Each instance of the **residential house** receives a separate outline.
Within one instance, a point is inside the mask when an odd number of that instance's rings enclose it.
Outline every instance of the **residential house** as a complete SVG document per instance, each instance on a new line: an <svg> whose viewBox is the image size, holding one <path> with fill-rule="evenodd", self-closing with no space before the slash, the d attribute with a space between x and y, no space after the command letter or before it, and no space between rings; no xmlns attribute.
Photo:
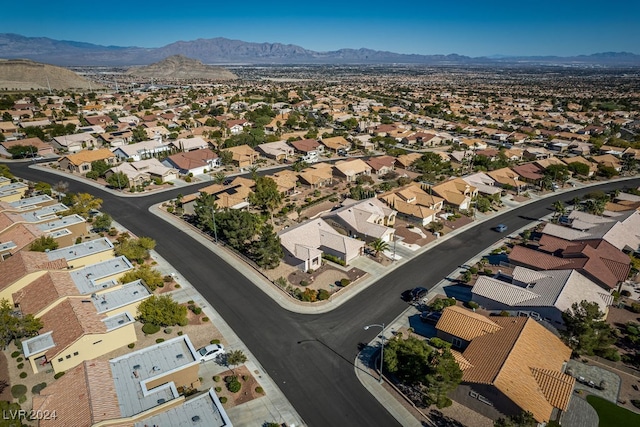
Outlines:
<svg viewBox="0 0 640 427"><path fill-rule="evenodd" d="M536 271L518 266L514 270L511 276L500 274L496 277L486 276L479 276L472 290L472 300L480 305L484 309L496 312L507 311L513 316L517 316L525 314L536 319L544 319L559 324L563 324L562 313L570 309L574 303L579 303L583 300L597 304L601 312L607 314L609 306L613 303L613 296L577 270L572 269Z"/></svg>
<svg viewBox="0 0 640 427"><path fill-rule="evenodd" d="M55 149L63 152L76 153L86 149L96 148L99 147L99 141L89 133L75 133L77 134L66 135L55 137L52 139L51 143Z"/></svg>
<svg viewBox="0 0 640 427"><path fill-rule="evenodd" d="M342 150L348 151L352 145L342 136L337 136L335 137L323 138L320 142L325 146L327 150L335 152Z"/></svg>
<svg viewBox="0 0 640 427"><path fill-rule="evenodd" d="M145 124L144 130L146 134L149 139L154 141L161 142L163 138L166 138L170 135L170 131L166 127L153 125L151 126Z"/></svg>
<svg viewBox="0 0 640 427"><path fill-rule="evenodd" d="M400 155L396 157L396 166L403 169L409 169L413 163L422 157L423 156L419 153L410 153L406 154Z"/></svg>
<svg viewBox="0 0 640 427"><path fill-rule="evenodd" d="M106 115L95 115L93 116L84 116L85 120L90 124L88 125L96 126L100 126L104 128L114 124L114 122L112 118Z"/></svg>
<svg viewBox="0 0 640 427"><path fill-rule="evenodd" d="M171 148L160 140L149 140L122 146L111 149L114 155L118 157L121 161L139 161L145 159L149 159L161 155L168 154L171 150Z"/></svg>
<svg viewBox="0 0 640 427"><path fill-rule="evenodd" d="M241 133L244 131L245 127L250 126L250 124L247 120L241 119L237 119L239 120L226 120L225 124L227 128L232 135L236 135Z"/></svg>
<svg viewBox="0 0 640 427"><path fill-rule="evenodd" d="M444 199L428 193L419 187L419 185L414 183L389 193L380 195L379 198L392 208L397 211L399 215L419 224L425 226L431 222L436 220L437 213L441 211L444 203Z"/></svg>
<svg viewBox="0 0 640 427"><path fill-rule="evenodd" d="M61 169L84 175L92 169L91 163L95 161L103 160L109 165L115 165L117 161L117 157L109 149L105 148L104 149L90 150L86 150L73 154L66 155L58 160L58 164Z"/></svg>
<svg viewBox="0 0 640 427"><path fill-rule="evenodd" d="M379 239L388 243L393 241L395 235L395 231L392 227L395 223L397 212L386 205L381 201L375 198L371 198L359 201L348 199L342 202L342 207L332 211L322 218L335 228L344 231L348 236L364 239L367 243Z"/></svg>
<svg viewBox="0 0 640 427"><path fill-rule="evenodd" d="M518 193L523 190L527 188L528 184L525 182L520 180L520 175L515 172L511 168L505 167L497 170L486 172L490 177L495 180L496 184L504 189L514 189Z"/></svg>
<svg viewBox="0 0 640 427"><path fill-rule="evenodd" d="M98 360L88 360L71 369L61 378L41 391L33 400L33 409L43 413L51 413L55 410L58 415L55 419L40 420L41 427L59 427L71 425L78 427L89 427L95 425L190 425L197 423L213 427L233 427L222 405L212 390L187 401L183 393L187 390L199 388L200 384L198 373L200 365L199 357L187 334L106 361Z"/></svg>
<svg viewBox="0 0 640 427"><path fill-rule="evenodd" d="M606 167L610 167L614 169L619 173L622 169L622 163L619 158L611 154L603 154L605 155L593 156L592 155L591 160L601 166Z"/></svg>
<svg viewBox="0 0 640 427"><path fill-rule="evenodd" d="M324 145L320 144L317 140L313 139L306 139L302 140L295 140L288 143L294 148L296 152L300 153L306 156L317 157L321 156L324 152Z"/></svg>
<svg viewBox="0 0 640 427"><path fill-rule="evenodd" d="M589 171L587 175L589 177L593 176L597 171L597 165L581 156L576 156L572 157L567 157L563 159L564 163L568 164L566 165L570 165L573 163L581 163L586 165L589 167Z"/></svg>
<svg viewBox="0 0 640 427"><path fill-rule="evenodd" d="M168 146L169 145L173 150L181 152L188 152L196 150L204 150L209 148L209 143L202 138L198 136L191 138L180 138L174 141L169 142Z"/></svg>
<svg viewBox="0 0 640 427"><path fill-rule="evenodd" d="M539 160L546 159L553 156L552 152L544 148L540 147L528 147L524 150L523 155L524 159L529 160Z"/></svg>
<svg viewBox="0 0 640 427"><path fill-rule="evenodd" d="M225 151L228 151L232 153L232 161L240 168L247 168L253 165L257 161L259 154L249 146L245 144L243 145L226 148Z"/></svg>
<svg viewBox="0 0 640 427"><path fill-rule="evenodd" d="M493 196L501 194L501 188L495 185L496 181L484 172L480 172L473 174L461 178L469 185L478 189L478 193L483 194L489 196Z"/></svg>
<svg viewBox="0 0 640 427"><path fill-rule="evenodd" d="M5 177L0 177L0 202L14 202L19 200L23 198L26 193L28 189L28 185L22 182L11 182L11 180Z"/></svg>
<svg viewBox="0 0 640 427"><path fill-rule="evenodd" d="M31 157L40 156L49 156L55 154L52 146L43 142L39 137L28 138L19 140L7 141L7 140L0 142L0 156L9 158L13 158L9 151L14 146L32 147L32 150L30 154Z"/></svg>
<svg viewBox="0 0 640 427"><path fill-rule="evenodd" d="M129 179L129 187L141 185L145 182L155 180L162 183L178 179L178 170L167 166L155 158L148 159L131 162L124 162L117 166L111 168L104 174L107 179L114 173L124 173Z"/></svg>
<svg viewBox="0 0 640 427"><path fill-rule="evenodd" d="M292 158L294 154L294 149L285 142L287 141L274 141L276 142L271 142L260 144L256 147L257 151L261 152L267 157L275 160L279 162L285 162Z"/></svg>
<svg viewBox="0 0 640 427"><path fill-rule="evenodd" d="M481 139L477 138L471 139L464 138L459 141L460 146L464 149L477 150L483 150L487 148L488 146L486 142L485 142Z"/></svg>
<svg viewBox="0 0 640 427"><path fill-rule="evenodd" d="M187 195L182 199L182 205L186 214L194 214L195 210L195 201L201 193L209 194L214 196L216 205L218 209L241 209L249 206L248 198L255 186L255 182L241 177L238 177L228 185L214 184L200 189L199 193Z"/></svg>
<svg viewBox="0 0 640 427"><path fill-rule="evenodd" d="M331 164L325 163L318 163L302 170L298 175L299 182L305 185L307 185L314 189L331 185L333 184L333 168Z"/></svg>
<svg viewBox="0 0 640 427"><path fill-rule="evenodd" d="M347 264L363 253L365 242L341 234L335 230L323 219L318 218L278 232L279 237L285 253L284 259L287 264L292 265L303 271L318 269L322 264L322 257L325 253L342 261Z"/></svg>
<svg viewBox="0 0 640 427"><path fill-rule="evenodd" d="M540 185L544 177L543 169L539 167L533 163L525 163L525 164L513 166L511 169L518 174L521 180L530 184L535 185Z"/></svg>
<svg viewBox="0 0 640 427"><path fill-rule="evenodd" d="M370 176L372 169L367 163L360 159L349 160L339 161L334 164L334 175L341 178L346 179L347 182L355 182L359 176Z"/></svg>
<svg viewBox="0 0 640 427"><path fill-rule="evenodd" d="M366 162L371 168L372 171L376 176L381 177L389 173L394 171L395 167L396 159L391 156L377 156L369 158Z"/></svg>
<svg viewBox="0 0 640 427"><path fill-rule="evenodd" d="M435 134L423 132L410 132L410 134L404 137L401 142L406 145L428 146L432 147L443 143L444 139Z"/></svg>
<svg viewBox="0 0 640 427"><path fill-rule="evenodd" d="M503 416L518 415L524 411L530 412L539 423L557 419L560 413L567 410L573 391L575 379L563 371L571 356L571 350L557 337L538 322L528 317L492 317L491 319L458 306L446 307L436 327L438 337L453 344L452 352L463 373L462 382L451 396L455 400L494 419Z"/></svg>
<svg viewBox="0 0 640 427"><path fill-rule="evenodd" d="M376 143L372 141L372 136L368 134L361 135L357 135L353 137L353 141L356 147L366 151L371 151L375 150Z"/></svg>
<svg viewBox="0 0 640 427"><path fill-rule="evenodd" d="M289 170L283 170L270 175L264 175L272 180L276 183L278 190L282 196L287 196L292 195L295 191L298 179L298 175L296 172Z"/></svg>
<svg viewBox="0 0 640 427"><path fill-rule="evenodd" d="M209 149L207 148L177 153L168 157L162 161L162 164L170 168L176 169L183 175L193 174L194 175L200 175L205 173L205 172L221 166L220 159L216 153Z"/></svg>
<svg viewBox="0 0 640 427"><path fill-rule="evenodd" d="M476 197L478 193L478 189L464 181L462 178L455 178L432 187L432 191L439 196L444 199L445 203L449 204L461 210L466 210L470 208L472 199Z"/></svg>

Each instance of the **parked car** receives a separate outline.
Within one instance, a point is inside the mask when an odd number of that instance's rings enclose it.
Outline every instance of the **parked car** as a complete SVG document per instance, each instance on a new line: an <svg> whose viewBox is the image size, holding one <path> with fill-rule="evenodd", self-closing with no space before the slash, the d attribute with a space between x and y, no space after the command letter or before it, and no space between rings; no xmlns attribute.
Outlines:
<svg viewBox="0 0 640 427"><path fill-rule="evenodd" d="M424 298L427 294L429 290L423 287L417 287L410 290L408 290L402 293L402 299L408 302L414 302L419 301Z"/></svg>
<svg viewBox="0 0 640 427"><path fill-rule="evenodd" d="M502 232L506 231L508 227L504 224L499 224L493 229L498 232Z"/></svg>
<svg viewBox="0 0 640 427"><path fill-rule="evenodd" d="M432 311L434 312L425 312L421 313L420 318L421 321L427 323L432 324L436 324L442 316L442 312Z"/></svg>
<svg viewBox="0 0 640 427"><path fill-rule="evenodd" d="M197 350L201 362L218 359L217 358L221 355L225 353L224 345L220 344L212 344L201 348Z"/></svg>

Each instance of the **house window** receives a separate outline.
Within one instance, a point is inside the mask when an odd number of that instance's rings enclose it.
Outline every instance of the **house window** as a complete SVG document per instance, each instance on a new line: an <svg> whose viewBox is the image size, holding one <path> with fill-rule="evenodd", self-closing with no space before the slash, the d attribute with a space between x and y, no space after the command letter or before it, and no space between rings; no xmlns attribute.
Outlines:
<svg viewBox="0 0 640 427"><path fill-rule="evenodd" d="M458 348L462 347L462 340L454 337L452 340L452 346Z"/></svg>
<svg viewBox="0 0 640 427"><path fill-rule="evenodd" d="M90 166L88 165L82 165L82 170L84 171L88 171L90 168Z"/></svg>

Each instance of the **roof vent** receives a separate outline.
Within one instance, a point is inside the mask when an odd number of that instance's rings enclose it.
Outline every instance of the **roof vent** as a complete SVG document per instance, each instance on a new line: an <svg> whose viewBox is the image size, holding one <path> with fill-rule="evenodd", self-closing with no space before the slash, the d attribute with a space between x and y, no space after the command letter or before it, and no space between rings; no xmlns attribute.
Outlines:
<svg viewBox="0 0 640 427"><path fill-rule="evenodd" d="M103 284L102 287L103 288L107 288L108 285L107 284Z"/></svg>
<svg viewBox="0 0 640 427"><path fill-rule="evenodd" d="M101 302L102 306L103 305L107 304L107 302L108 301L104 300L102 301Z"/></svg>
<svg viewBox="0 0 640 427"><path fill-rule="evenodd" d="M182 354L177 354L176 357L176 359L183 359L184 357L184 355Z"/></svg>
<svg viewBox="0 0 640 427"><path fill-rule="evenodd" d="M142 367L141 366L137 364L138 365L134 365L133 368L134 370L138 370Z"/></svg>
<svg viewBox="0 0 640 427"><path fill-rule="evenodd" d="M163 398L161 398L157 400L157 402L159 405L165 403L166 400Z"/></svg>
<svg viewBox="0 0 640 427"><path fill-rule="evenodd" d="M196 415L197 416L193 416L191 419L193 423L198 422L200 421L200 417Z"/></svg>

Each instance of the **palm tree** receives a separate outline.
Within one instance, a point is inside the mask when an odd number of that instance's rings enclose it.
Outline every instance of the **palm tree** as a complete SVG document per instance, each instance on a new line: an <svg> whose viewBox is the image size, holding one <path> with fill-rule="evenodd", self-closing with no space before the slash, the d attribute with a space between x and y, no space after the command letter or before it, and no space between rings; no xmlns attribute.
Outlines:
<svg viewBox="0 0 640 427"><path fill-rule="evenodd" d="M388 249L389 249L389 243L379 238L371 242L371 246L375 253L375 257L378 258L380 252L382 252Z"/></svg>
<svg viewBox="0 0 640 427"><path fill-rule="evenodd" d="M555 222L561 216L566 214L566 208L562 201L559 200L555 202L554 201L553 206L554 210L553 221Z"/></svg>

